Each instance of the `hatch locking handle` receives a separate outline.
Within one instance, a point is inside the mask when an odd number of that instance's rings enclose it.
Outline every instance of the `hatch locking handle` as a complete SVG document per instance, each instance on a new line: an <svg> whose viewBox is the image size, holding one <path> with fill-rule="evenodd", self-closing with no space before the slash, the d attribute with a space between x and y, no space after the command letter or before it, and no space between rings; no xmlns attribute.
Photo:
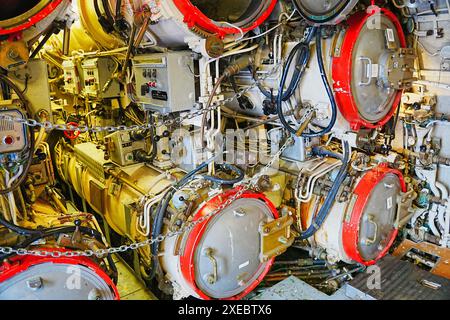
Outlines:
<svg viewBox="0 0 450 320"><path fill-rule="evenodd" d="M207 282L212 285L216 283L218 279L217 261L214 257L214 250L211 248L206 248L204 251L204 255L208 257L212 264L213 269L213 273L212 274L208 274L206 278Z"/></svg>

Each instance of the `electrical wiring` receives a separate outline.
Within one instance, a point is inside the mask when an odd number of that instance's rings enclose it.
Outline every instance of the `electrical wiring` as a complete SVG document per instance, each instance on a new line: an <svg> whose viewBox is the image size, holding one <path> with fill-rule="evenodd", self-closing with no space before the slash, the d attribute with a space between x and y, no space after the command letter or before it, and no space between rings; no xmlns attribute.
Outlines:
<svg viewBox="0 0 450 320"><path fill-rule="evenodd" d="M315 27L310 30L304 42L298 43L292 50L288 57L283 70L277 96L276 97L276 109L281 122L288 131L293 134L297 134L297 130L288 123L285 117L283 109L283 102L288 100L293 95L301 80L307 63L308 63L310 57L309 44L312 38L317 31ZM286 92L284 90L291 65L295 58L297 56L297 66L294 74L293 79Z"/></svg>
<svg viewBox="0 0 450 320"><path fill-rule="evenodd" d="M296 45L291 51L288 57L283 71L284 75L282 77L279 87L277 96L274 96L273 93L266 90L260 84L258 87L265 96L276 101L278 100L278 97L281 93L281 100L284 102L289 100L294 94L296 89L297 89L303 75L305 67L309 60L310 56L309 49L309 45L316 31L316 28L311 28L311 29L305 39L305 40ZM296 67L291 78L291 80L286 91L284 91L285 84L288 73L292 62L294 61L295 57L297 57L296 63Z"/></svg>
<svg viewBox="0 0 450 320"><path fill-rule="evenodd" d="M273 27L262 33L255 36L244 38L239 40L239 42L252 40L257 39L266 35L283 25L283 23L278 23L277 25ZM286 21L290 21L294 16L297 12L297 11L295 8L289 17L288 17Z"/></svg>
<svg viewBox="0 0 450 320"><path fill-rule="evenodd" d="M29 143L27 155L22 158L27 162L23 168L23 172L17 180L10 186L0 191L0 195L6 195L12 192L18 188L25 180L31 166L35 148L35 137L33 129L27 127L29 138ZM0 81L4 82L16 93L20 100L23 107L26 111L29 116L31 113L29 109L27 100L20 89L6 76L0 73Z"/></svg>
<svg viewBox="0 0 450 320"><path fill-rule="evenodd" d="M49 270L55 270L61 256L79 265L92 260L94 268L112 291L118 275L109 259L115 254L158 299L243 299L256 290L288 277L292 272L327 294L346 283L355 271L352 265L372 265L397 245L397 240L431 241L438 246L450 245L450 211L447 198L441 166L450 166L442 121L450 119L443 106L443 94L421 78L443 78L448 68L445 35L448 30L443 8L450 0L439 2L397 0L359 1L247 0L76 1L60 0L68 9L47 18L64 29L64 34L53 36L38 54L35 63L27 63L27 54L50 28L23 30L21 39L7 35L5 45L18 49L17 64L10 55L0 71L23 91L19 92L5 81L0 81L5 115L22 109L20 117L4 116L4 137L0 142L3 157L0 163L0 268L22 266L27 260L51 262ZM9 131L23 125L25 140L20 146ZM41 269L27 269L37 280ZM60 285L55 293L73 294ZM46 299L42 289L29 293ZM60 277L55 273L48 273L50 281ZM0 299L4 298L0 273ZM407 216L417 217L410 226ZM27 34L38 34L29 41Z"/></svg>
<svg viewBox="0 0 450 320"><path fill-rule="evenodd" d="M316 47L318 63L321 77L331 104L332 114L329 124L320 131L307 133L303 132L301 137L309 138L320 137L330 133L337 120L337 104L325 70L322 53L322 41L321 28L317 30L313 29L310 34L315 34L316 38ZM296 135L298 130L294 128L285 120L282 101L283 103L284 88L289 68L294 58L290 56L286 63L285 69L283 73L278 92L279 92L276 101L278 114L283 125L290 133ZM301 80L304 69L309 59L309 45L307 39L306 43L301 43L297 46L303 45L303 56L301 68L302 71L295 83L296 87ZM295 88L291 89L295 91Z"/></svg>

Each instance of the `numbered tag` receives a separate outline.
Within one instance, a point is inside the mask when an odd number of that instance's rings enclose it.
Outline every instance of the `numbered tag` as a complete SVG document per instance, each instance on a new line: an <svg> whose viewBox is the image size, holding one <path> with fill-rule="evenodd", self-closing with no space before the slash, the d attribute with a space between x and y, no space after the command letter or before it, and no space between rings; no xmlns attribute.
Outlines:
<svg viewBox="0 0 450 320"><path fill-rule="evenodd" d="M395 42L395 35L393 29L388 28L387 30L386 28L386 37L388 42Z"/></svg>
<svg viewBox="0 0 450 320"><path fill-rule="evenodd" d="M387 202L387 209L390 210L393 206L393 201L392 197L390 197L386 200Z"/></svg>

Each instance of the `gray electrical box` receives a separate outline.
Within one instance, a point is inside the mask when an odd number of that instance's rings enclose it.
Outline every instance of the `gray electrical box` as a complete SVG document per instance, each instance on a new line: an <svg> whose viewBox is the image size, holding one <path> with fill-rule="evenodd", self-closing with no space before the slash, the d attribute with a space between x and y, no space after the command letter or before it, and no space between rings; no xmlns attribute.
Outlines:
<svg viewBox="0 0 450 320"><path fill-rule="evenodd" d="M186 52L177 52L159 53L137 56L133 60L133 65L136 82L137 99L137 103L146 109L159 112L163 114L188 110L192 108L196 102L195 85L194 64L193 58L191 52Z"/></svg>
<svg viewBox="0 0 450 320"><path fill-rule="evenodd" d="M81 93L81 80L80 76L78 72L77 64L75 63L74 59L70 59L68 60L64 60L62 64L64 75L64 88L66 92L75 95L77 95Z"/></svg>
<svg viewBox="0 0 450 320"><path fill-rule="evenodd" d="M130 165L137 163L137 162L134 156L134 151L141 150L145 150L145 141L143 140L134 141L130 135L130 132L124 131L116 132L109 135L104 138L105 145L109 155L110 159L115 163L121 166L125 166Z"/></svg>
<svg viewBox="0 0 450 320"><path fill-rule="evenodd" d="M113 79L114 75L114 72L117 72L117 64L113 59L105 57L95 58L82 61L83 78L84 80L83 87L83 94L89 97L98 98L111 98L120 97L120 86L117 80Z"/></svg>
<svg viewBox="0 0 450 320"><path fill-rule="evenodd" d="M52 113L51 112L51 107L50 90L48 72L48 65L45 60L37 59L32 59L26 65L21 68L9 73L10 78L15 84L24 94L28 101L31 112L30 116L34 117L37 114L41 116L40 112L44 112L48 119L51 120Z"/></svg>
<svg viewBox="0 0 450 320"><path fill-rule="evenodd" d="M3 154L19 152L25 149L28 143L26 136L26 129L25 125L20 123L2 119L0 122L0 154ZM24 119L24 115L19 110L10 108L0 110L0 117L8 117L20 119ZM2 106L0 103L0 109Z"/></svg>

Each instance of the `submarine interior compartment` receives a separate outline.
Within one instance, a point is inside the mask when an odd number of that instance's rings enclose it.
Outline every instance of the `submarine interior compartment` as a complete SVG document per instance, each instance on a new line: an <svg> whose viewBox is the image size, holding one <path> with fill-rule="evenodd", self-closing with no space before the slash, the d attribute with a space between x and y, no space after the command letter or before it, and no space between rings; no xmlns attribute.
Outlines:
<svg viewBox="0 0 450 320"><path fill-rule="evenodd" d="M407 0L91 0L0 0L0 300L129 300L133 299L268 300L339 300L437 300L450 299L450 142L448 138L450 118L450 13L449 1Z"/></svg>

